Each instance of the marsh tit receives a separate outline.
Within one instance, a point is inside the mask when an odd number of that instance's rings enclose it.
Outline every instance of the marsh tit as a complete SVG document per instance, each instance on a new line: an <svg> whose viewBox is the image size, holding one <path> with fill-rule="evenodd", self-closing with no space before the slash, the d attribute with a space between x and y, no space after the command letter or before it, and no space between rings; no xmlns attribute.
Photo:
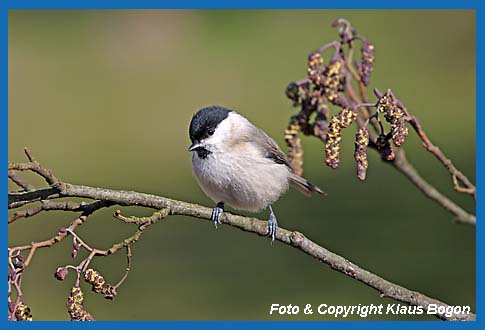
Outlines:
<svg viewBox="0 0 485 330"><path fill-rule="evenodd" d="M287 158L273 139L243 116L236 112L220 106L210 106L200 110L193 115L190 125L189 134L192 143L188 149L192 154L192 165L193 173L202 190L217 204L212 213L211 217L216 226L221 223L221 218L225 204L237 209L256 212L268 207L270 214L268 221L268 235L274 240L276 235L277 227L277 220L271 206L291 185L307 195L318 194L324 194L320 188L292 172Z"/></svg>

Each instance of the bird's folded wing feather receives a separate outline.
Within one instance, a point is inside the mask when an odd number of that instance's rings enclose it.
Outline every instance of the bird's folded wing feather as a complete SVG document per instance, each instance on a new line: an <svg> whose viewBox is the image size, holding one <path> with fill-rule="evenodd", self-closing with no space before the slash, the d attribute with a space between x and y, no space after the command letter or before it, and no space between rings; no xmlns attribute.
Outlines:
<svg viewBox="0 0 485 330"><path fill-rule="evenodd" d="M263 131L257 127L253 126L252 132L248 135L249 140L255 144L261 151L264 157L272 160L278 164L283 164L290 168L289 162L285 154L281 150L275 141L270 137Z"/></svg>

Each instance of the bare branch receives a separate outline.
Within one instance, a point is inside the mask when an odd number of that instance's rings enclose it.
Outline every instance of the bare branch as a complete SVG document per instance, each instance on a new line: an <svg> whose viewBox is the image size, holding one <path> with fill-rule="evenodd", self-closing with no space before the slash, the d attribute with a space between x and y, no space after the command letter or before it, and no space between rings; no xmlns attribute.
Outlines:
<svg viewBox="0 0 485 330"><path fill-rule="evenodd" d="M435 299L431 298L388 281L370 272L363 269L340 256L328 250L307 238L303 234L287 230L280 227L275 238L286 244L291 245L328 265L332 268L365 284L379 291L385 296L414 305L420 306L427 310L430 304L435 304L446 307L448 305ZM167 209L170 215L181 215L194 217L207 220L211 219L211 209L194 204L170 199L164 197L129 191L122 191L61 183L59 193L65 197L81 197L107 201L115 204L127 206L132 205L142 206L155 209ZM252 218L243 217L225 212L222 217L222 222L245 231L254 233L263 236L267 236L267 222ZM475 320L475 315L454 314L451 318L441 313L438 317L447 320ZM110 249L104 251L105 254L111 254ZM120 245L115 248L120 249L124 245ZM131 243L127 242L125 246Z"/></svg>
<svg viewBox="0 0 485 330"><path fill-rule="evenodd" d="M459 192L465 193L470 195L476 200L476 187L471 182L462 172L457 169L449 158L442 152L440 148L434 145L430 140L423 129L417 118L413 116L410 116L408 111L401 103L400 105L407 115L408 116L407 120L411 123L416 132L423 142L424 148L436 156L437 159L447 168L451 175L454 185L454 189ZM463 188L459 182L461 182L464 186Z"/></svg>
<svg viewBox="0 0 485 330"><path fill-rule="evenodd" d="M27 204L44 200L51 199L55 199L60 197L57 192L57 189L53 188L45 188L43 189L34 190L23 193L17 193L9 192L8 197L8 209L12 209L21 207Z"/></svg>
<svg viewBox="0 0 485 330"><path fill-rule="evenodd" d="M37 162L35 161L36 162L24 163L13 163L9 162L8 167L9 170L27 171L31 171L38 174L44 178L49 185L53 185L59 181L52 173L51 171L43 167Z"/></svg>
<svg viewBox="0 0 485 330"><path fill-rule="evenodd" d="M116 290L126 279L131 269L131 259L132 255L131 250L131 243L127 245L126 246L126 252L127 260L127 264L125 272L123 276L116 285L115 285L112 287Z"/></svg>
<svg viewBox="0 0 485 330"><path fill-rule="evenodd" d="M57 210L77 212L83 212L87 211L89 214L91 209L97 209L101 207L109 206L106 202L102 201L97 201L90 203L80 202L82 203L77 203L68 201L64 202L57 202L46 200L42 200L41 205L28 209L14 212L13 214L9 216L8 223L13 222L21 218L31 217L43 211L48 211Z"/></svg>
<svg viewBox="0 0 485 330"><path fill-rule="evenodd" d="M16 171L12 170L8 170L8 175L9 179L21 188L26 191L30 191L35 189L35 187L28 183L23 180L23 178L18 175Z"/></svg>

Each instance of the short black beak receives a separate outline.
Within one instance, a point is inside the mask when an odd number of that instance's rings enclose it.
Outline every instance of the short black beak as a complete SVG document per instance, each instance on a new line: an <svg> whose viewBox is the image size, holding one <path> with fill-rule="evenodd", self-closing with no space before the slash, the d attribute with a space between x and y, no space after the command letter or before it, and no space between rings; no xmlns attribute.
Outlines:
<svg viewBox="0 0 485 330"><path fill-rule="evenodd" d="M192 152L193 151L194 151L201 146L199 141L195 140L190 146L188 149L188 151Z"/></svg>

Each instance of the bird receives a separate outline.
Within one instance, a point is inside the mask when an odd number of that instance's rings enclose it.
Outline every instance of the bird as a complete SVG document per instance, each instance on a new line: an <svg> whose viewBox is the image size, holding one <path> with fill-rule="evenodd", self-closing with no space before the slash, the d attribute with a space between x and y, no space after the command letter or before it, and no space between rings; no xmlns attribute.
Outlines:
<svg viewBox="0 0 485 330"><path fill-rule="evenodd" d="M247 118L235 111L218 105L212 105L198 110L192 117L189 128L189 135L191 143L188 149L192 154L192 172L202 191L216 203L211 215L211 219L216 226L222 223L221 218L226 204L234 209L255 212L268 208L270 214L268 220L268 235L274 242L277 232L278 222L272 206L291 186L308 196L315 194L326 195L321 189L304 178L294 173L286 156L281 150L275 141L262 130L250 122Z"/></svg>

